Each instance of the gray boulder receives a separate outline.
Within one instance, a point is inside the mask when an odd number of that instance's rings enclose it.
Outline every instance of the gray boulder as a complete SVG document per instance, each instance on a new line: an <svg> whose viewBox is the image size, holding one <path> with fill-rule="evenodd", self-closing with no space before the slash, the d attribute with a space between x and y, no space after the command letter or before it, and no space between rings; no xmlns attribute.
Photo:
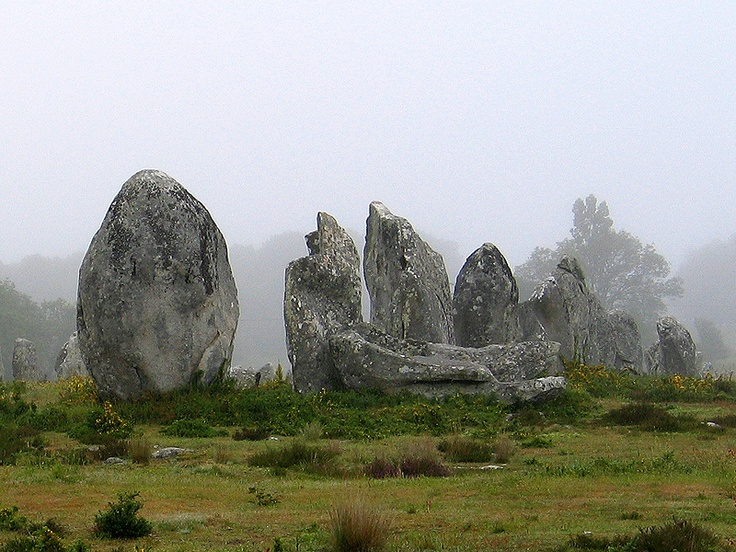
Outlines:
<svg viewBox="0 0 736 552"><path fill-rule="evenodd" d="M414 339L440 343L454 343L454 326L452 316L452 294L443 258L421 239L407 220L394 215L380 202L374 202L370 205L364 254L364 267L365 281L371 300L371 322L385 332L396 337Z"/></svg>
<svg viewBox="0 0 736 552"><path fill-rule="evenodd" d="M643 353L640 335L636 321L630 314L622 310L617 309L608 312L607 317L611 326L615 355L613 367L621 371L625 371L640 372L644 366Z"/></svg>
<svg viewBox="0 0 736 552"><path fill-rule="evenodd" d="M699 376L701 371L700 359L694 342L688 330L676 319L668 316L658 320L657 325L658 341L654 343L647 353L647 365L649 373L660 375Z"/></svg>
<svg viewBox="0 0 736 552"><path fill-rule="evenodd" d="M310 255L291 262L286 269L285 282L284 314L288 355L291 363L295 388L303 392L335 389L342 386L329 353L327 339L331 335L362 321L361 311L362 289L360 277L360 260L356 246L350 237L329 214L320 212L317 217L317 230L305 236Z"/></svg>
<svg viewBox="0 0 736 552"><path fill-rule="evenodd" d="M518 313L518 305L519 293L516 281L506 260L495 245L486 243L469 256L457 277L454 291L453 304L455 343L465 347L483 347L487 345L510 343L518 340L521 335Z"/></svg>
<svg viewBox="0 0 736 552"><path fill-rule="evenodd" d="M387 392L408 391L434 397L458 393L481 394L495 393L501 400L508 402L549 399L565 388L565 378L553 375L562 371L563 367L559 355L559 345L551 342L532 342L509 345L492 345L482 348L465 348L450 345L399 339L388 335L371 325L362 324L332 336L329 340L330 350L336 367L346 387L355 389L364 388L378 388Z"/></svg>
<svg viewBox="0 0 736 552"><path fill-rule="evenodd" d="M520 341L546 341L548 338L544 328L539 321L535 313L533 305L530 301L525 301L520 303L517 310L521 336Z"/></svg>
<svg viewBox="0 0 736 552"><path fill-rule="evenodd" d="M62 348L55 365L55 371L58 380L71 378L77 376L88 376L90 375L83 361L79 344L77 332L74 332Z"/></svg>
<svg viewBox="0 0 736 552"><path fill-rule="evenodd" d="M15 340L13 353L12 364L13 377L16 381L39 382L44 382L48 380L47 374L40 367L37 353L34 345L30 340L20 338Z"/></svg>
<svg viewBox="0 0 736 552"><path fill-rule="evenodd" d="M222 376L230 364L239 311L236 286L229 263L225 240L205 207L176 181L160 171L144 170L129 178L112 203L84 258L79 275L77 325L79 344L83 360L103 396L134 399L147 392L168 392L198 381L206 385Z"/></svg>

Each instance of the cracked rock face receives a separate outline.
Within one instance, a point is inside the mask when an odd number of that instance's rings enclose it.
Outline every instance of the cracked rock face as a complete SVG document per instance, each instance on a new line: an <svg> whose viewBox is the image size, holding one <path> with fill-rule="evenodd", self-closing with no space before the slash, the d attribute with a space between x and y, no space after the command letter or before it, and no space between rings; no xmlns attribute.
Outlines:
<svg viewBox="0 0 736 552"><path fill-rule="evenodd" d="M440 343L454 343L454 326L452 312L452 294L443 258L421 239L407 220L392 214L381 202L373 202L370 206L367 228L364 261L365 282L371 298L371 323L387 333L401 339L415 339Z"/></svg>
<svg viewBox="0 0 736 552"><path fill-rule="evenodd" d="M503 344L517 341L521 336L518 311L519 292L515 279L505 258L495 245L486 243L470 255L457 276L453 298L455 337L457 345L468 347L482 347L492 344Z"/></svg>
<svg viewBox="0 0 736 552"><path fill-rule="evenodd" d="M147 392L168 392L185 386L195 380L208 384L220 377L230 364L239 311L236 286L229 263L225 240L205 207L175 180L160 171L146 170L137 173L126 182L112 203L86 254L80 269L77 308L77 331L83 360L103 396L134 400Z"/></svg>
<svg viewBox="0 0 736 552"><path fill-rule="evenodd" d="M700 359L694 342L688 330L676 319L670 316L659 319L657 323L658 341L654 343L648 352L647 357L648 371L653 374L666 375L698 376L700 372Z"/></svg>

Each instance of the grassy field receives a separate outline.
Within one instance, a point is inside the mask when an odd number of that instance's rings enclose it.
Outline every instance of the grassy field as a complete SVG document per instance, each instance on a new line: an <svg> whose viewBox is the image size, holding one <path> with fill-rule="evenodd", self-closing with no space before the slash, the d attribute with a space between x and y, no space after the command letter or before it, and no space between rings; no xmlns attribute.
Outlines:
<svg viewBox="0 0 736 552"><path fill-rule="evenodd" d="M92 551L182 550L311 551L330 549L331 513L340 505L362 502L390 522L386 550L504 550L513 551L574 550L571 539L584 534L596 537L634 536L642 529L677 520L689 520L716 534L723 549L734 549L731 539L736 538L736 414L733 390L722 382L687 380L647 381L641 384L600 370L587 370L585 374L570 374L575 391L546 407L514 409L487 401L426 403L415 398L385 399L373 396L355 412L344 396L322 397L323 409L290 397L289 412L261 414L270 438L256 441L234 440L232 435L249 424L217 425L220 396L193 392L168 403L163 412L184 412L189 401L202 427L218 430L215 437L185 437L163 433L173 420L140 405L113 405L107 424L126 433L119 439L100 439L96 446L79 426L93 427L106 413L94 400L62 384L29 385L20 390L7 385L1 403L7 416L20 404L35 405L21 415L37 426L53 426L49 412L65 419L51 430L40 429L40 441L7 457L0 469L0 508L18 507L18 514L41 523L52 518L63 530L63 542L84 541ZM124 492L140 492L140 515L154 524L151 535L133 540L102 539L93 535L94 517ZM450 476L373 478L365 475L366 466L379 459L395 463L419 456L449 467ZM460 461L438 451L451 433L492 451L485 461ZM363 438L347 437L362 420L370 426L367 413L389 420L393 431ZM174 458L144 460L133 452L136 448L147 454L155 447L178 446L189 450ZM311 451L307 458L288 468L274 464L272 460L285 457L295 444ZM611 413L643 404L649 405L634 422L623 423ZM93 457L117 446L126 462L108 465ZM668 401L641 402L643 394L670 393ZM228 404L244 400L240 392L224 391ZM0 544L17 538L18 532L1 531ZM286 390L272 396L271 410L277 410ZM437 432L432 426L451 427L452 431ZM259 454L267 467L253 465Z"/></svg>

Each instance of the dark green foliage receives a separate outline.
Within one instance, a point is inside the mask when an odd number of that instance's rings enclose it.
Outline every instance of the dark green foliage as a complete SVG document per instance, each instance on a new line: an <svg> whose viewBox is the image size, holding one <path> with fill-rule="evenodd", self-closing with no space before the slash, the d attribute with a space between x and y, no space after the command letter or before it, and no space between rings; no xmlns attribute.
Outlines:
<svg viewBox="0 0 736 552"><path fill-rule="evenodd" d="M37 430L29 426L4 425L6 426L0 426L0 464L10 465L15 464L19 454L26 453L36 456L40 456L43 452L45 443Z"/></svg>
<svg viewBox="0 0 736 552"><path fill-rule="evenodd" d="M108 509L95 515L94 522L94 533L102 538L125 539L133 539L149 535L152 529L152 524L147 520L138 516L138 512L142 507L142 502L138 500L139 492L124 492L119 494L118 501L108 503Z"/></svg>
<svg viewBox="0 0 736 552"><path fill-rule="evenodd" d="M402 459L400 465L400 469L403 476L408 478L419 477L443 477L448 476L452 473L442 462L435 458L421 455L411 455Z"/></svg>
<svg viewBox="0 0 736 552"><path fill-rule="evenodd" d="M492 460L494 456L494 452L492 444L487 442L483 442L469 437L458 435L454 435L440 441L437 446L438 450L443 453L448 460L455 462L486 462Z"/></svg>
<svg viewBox="0 0 736 552"><path fill-rule="evenodd" d="M401 477L401 470L397 463L391 461L385 458L376 458L369 463L369 464L365 466L363 471L366 476L371 478L378 479Z"/></svg>
<svg viewBox="0 0 736 552"><path fill-rule="evenodd" d="M662 407L649 403L631 403L610 411L604 415L603 421L611 424L637 426L646 430L652 431L675 432L694 427L698 424L693 417L684 415L674 416Z"/></svg>
<svg viewBox="0 0 736 552"><path fill-rule="evenodd" d="M255 426L250 426L248 427L244 427L240 429L235 431L233 435L233 439L237 441L241 441L245 440L252 441L256 441L263 440L269 437L269 432L265 429L261 427Z"/></svg>
<svg viewBox="0 0 736 552"><path fill-rule="evenodd" d="M25 529L28 525L28 519L20 514L18 506L12 506L12 507L0 509L0 531L19 531Z"/></svg>
<svg viewBox="0 0 736 552"><path fill-rule="evenodd" d="M208 438L224 436L228 434L226 430L219 430L211 426L205 421L201 419L179 419L174 421L168 426L161 429L161 433L165 435L180 437L197 438Z"/></svg>

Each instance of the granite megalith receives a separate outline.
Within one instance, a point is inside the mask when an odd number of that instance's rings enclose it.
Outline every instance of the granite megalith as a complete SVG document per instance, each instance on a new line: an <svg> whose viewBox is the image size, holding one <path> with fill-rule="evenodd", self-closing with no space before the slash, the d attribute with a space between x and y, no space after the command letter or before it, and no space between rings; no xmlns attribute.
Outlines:
<svg viewBox="0 0 736 552"><path fill-rule="evenodd" d="M149 392L168 392L196 382L206 385L223 376L230 364L239 311L237 291L229 262L225 240L206 208L175 180L159 170L143 170L132 176L124 185L112 203L82 262L79 274L77 321L79 345L83 360L103 396L134 400Z"/></svg>
<svg viewBox="0 0 736 552"><path fill-rule="evenodd" d="M342 384L329 354L327 338L331 335L362 321L361 307L362 291L360 276L360 260L356 246L348 234L330 214L320 212L317 217L317 230L305 236L310 255L291 262L286 269L285 280L284 315L288 355L291 363L294 386L299 392L341 388Z"/></svg>
<svg viewBox="0 0 736 552"><path fill-rule="evenodd" d="M47 374L41 369L35 345L27 339L17 338L14 343L12 362L13 379L17 381L38 382L43 382L48 380Z"/></svg>
<svg viewBox="0 0 736 552"><path fill-rule="evenodd" d="M396 337L422 340L440 343L454 343L454 327L452 315L452 296L449 280L443 258L421 239L407 220L393 214L380 202L372 202L369 209L364 256L364 271L365 281L371 300L371 323L387 333Z"/></svg>
<svg viewBox="0 0 736 552"><path fill-rule="evenodd" d="M696 346L689 331L674 317L669 316L658 319L657 325L658 341L651 346L647 353L647 365L649 373L660 375L698 376L701 370L700 361Z"/></svg>
<svg viewBox="0 0 736 552"><path fill-rule="evenodd" d="M503 344L518 341L521 335L518 312L519 293L516 281L505 258L495 245L486 243L470 255L457 276L453 297L454 331L456 344L465 347L482 347L492 344Z"/></svg>
<svg viewBox="0 0 736 552"><path fill-rule="evenodd" d="M636 373L640 372L644 367L644 360L640 334L637 323L632 315L620 309L615 309L607 313L608 322L610 322L614 345L615 357L613 367L622 371L624 370Z"/></svg>
<svg viewBox="0 0 736 552"><path fill-rule="evenodd" d="M58 380L66 379L77 376L90 376L89 372L86 367L82 358L77 332L74 332L62 348L57 358L55 365L55 371Z"/></svg>

